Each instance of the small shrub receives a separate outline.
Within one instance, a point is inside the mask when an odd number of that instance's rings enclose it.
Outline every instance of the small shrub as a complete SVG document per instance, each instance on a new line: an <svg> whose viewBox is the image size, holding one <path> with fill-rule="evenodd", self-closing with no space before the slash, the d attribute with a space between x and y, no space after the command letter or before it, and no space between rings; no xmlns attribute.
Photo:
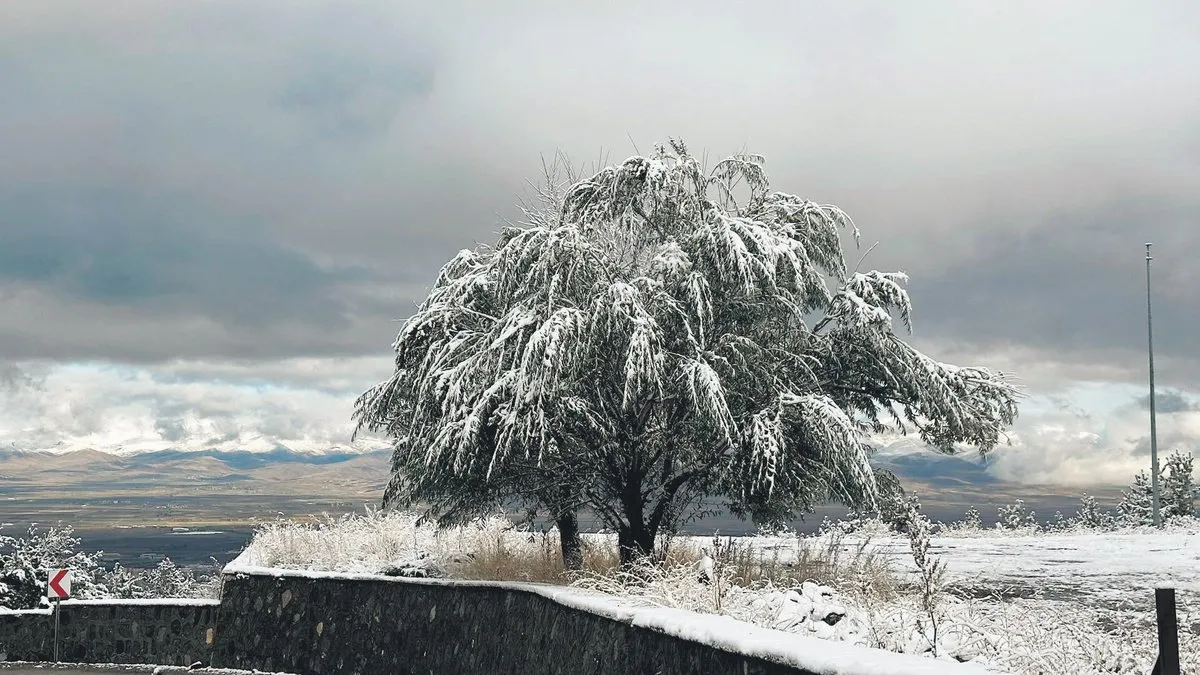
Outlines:
<svg viewBox="0 0 1200 675"><path fill-rule="evenodd" d="M1113 529L1117 523L1113 515L1099 507L1094 496L1084 493L1081 498L1081 502L1073 520L1072 525L1090 529L1105 530Z"/></svg>
<svg viewBox="0 0 1200 675"><path fill-rule="evenodd" d="M939 558L932 556L929 551L931 542L932 527L928 519L915 508L911 508L907 515L906 530L909 538L911 554L918 571L918 589L919 607L924 616L917 624L918 630L927 641L934 656L938 656L939 638L939 628L942 622L941 599L944 593L945 571L944 562Z"/></svg>
<svg viewBox="0 0 1200 675"><path fill-rule="evenodd" d="M939 531L945 534L959 535L959 536L980 534L983 530L983 524L981 516L978 510L974 507L969 507L960 520L947 524L941 525Z"/></svg>
<svg viewBox="0 0 1200 675"><path fill-rule="evenodd" d="M1011 505L1003 506L998 509L998 521L997 526L1003 529L1013 530L1030 529L1036 530L1038 526L1035 513L1026 507L1023 500L1018 499Z"/></svg>
<svg viewBox="0 0 1200 675"><path fill-rule="evenodd" d="M138 570L131 570L116 563L112 570L102 575L110 597L125 599L164 598L215 598L219 596L220 574L197 577L192 569L179 566L166 557L154 568Z"/></svg>

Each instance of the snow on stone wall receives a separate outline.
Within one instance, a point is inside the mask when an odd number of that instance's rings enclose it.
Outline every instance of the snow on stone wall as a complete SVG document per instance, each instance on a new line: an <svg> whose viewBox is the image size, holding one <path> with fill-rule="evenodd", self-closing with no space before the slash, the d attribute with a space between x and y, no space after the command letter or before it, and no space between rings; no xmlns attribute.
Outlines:
<svg viewBox="0 0 1200 675"><path fill-rule="evenodd" d="M977 667L887 652L760 628L725 617L674 610L627 606L609 596L549 585L392 578L371 575L269 570L235 565L226 568L220 623L214 654L215 665L331 675L341 673L527 673L531 675L656 673L662 675L690 673L756 675L974 675L983 671Z"/></svg>
<svg viewBox="0 0 1200 675"><path fill-rule="evenodd" d="M62 608L62 657L73 662L186 664L198 661L216 667L326 675L450 672L468 675L500 673L617 675L628 673L746 675L972 675L983 671L971 666L880 651L760 628L725 617L626 605L611 596L547 585L416 579L258 569L234 564L226 568L221 602L66 602ZM0 614L0 649L11 660L49 660L52 655L52 618L47 611Z"/></svg>

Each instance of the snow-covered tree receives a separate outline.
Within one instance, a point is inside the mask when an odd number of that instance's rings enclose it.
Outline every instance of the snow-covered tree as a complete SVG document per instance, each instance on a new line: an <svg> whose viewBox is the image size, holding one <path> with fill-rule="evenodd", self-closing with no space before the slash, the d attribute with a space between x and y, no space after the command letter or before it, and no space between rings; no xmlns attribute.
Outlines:
<svg viewBox="0 0 1200 675"><path fill-rule="evenodd" d="M492 514L504 507L524 509L530 519L546 516L553 520L559 534L564 567L569 570L582 570L583 557L582 544L579 535L578 511L582 505L581 473L571 470L555 458L547 458L541 463L520 457L490 472L480 465L458 472L430 470L424 454L406 442L396 442L392 459L392 479L385 490L384 506L405 508L424 507L424 516L445 527L460 525Z"/></svg>
<svg viewBox="0 0 1200 675"><path fill-rule="evenodd" d="M212 577L206 576L197 577L191 569L179 566L166 557L157 566L148 569L132 570L117 564L103 576L109 597L125 599L165 598L188 598L211 597L215 581Z"/></svg>
<svg viewBox="0 0 1200 675"><path fill-rule="evenodd" d="M1174 518L1195 515L1194 504L1196 497L1196 489L1193 479L1193 455L1176 450L1160 464L1159 474L1160 494L1160 516L1165 521ZM1152 525L1153 486L1148 473L1143 471L1136 475L1132 484L1122 493L1123 497L1118 506L1118 516L1123 523L1135 525Z"/></svg>
<svg viewBox="0 0 1200 675"><path fill-rule="evenodd" d="M587 507L617 532L623 560L652 553L658 532L673 525L701 495L721 495L734 513L764 522L788 519L830 498L873 504L877 489L864 434L896 428L915 432L940 452L993 448L1016 416L1017 390L999 373L941 363L911 348L892 328L895 319L910 327L911 307L903 273L847 270L840 235L859 232L842 210L771 189L760 155L733 155L706 171L680 142L637 156L570 186L552 208L526 209L524 223L505 228L496 244L463 251L444 266L430 294L398 332L394 374L358 399L355 415L360 426L388 434L396 444L395 468L421 472L395 480L435 482L450 476L503 477L508 470L547 467L581 495Z"/></svg>
<svg viewBox="0 0 1200 675"><path fill-rule="evenodd" d="M1135 475L1133 482L1128 488L1122 492L1122 499L1118 505L1117 510L1121 521L1127 524L1136 525L1150 525L1153 521L1153 501L1152 483L1148 473L1143 471Z"/></svg>
<svg viewBox="0 0 1200 675"><path fill-rule="evenodd" d="M89 553L78 550L81 540L75 536L71 527L50 527L43 530L31 525L25 537L0 536L0 606L12 609L27 609L46 605L46 586L51 571L64 568L72 569L72 595L84 599L107 597L107 589L104 583L100 552Z"/></svg>
<svg viewBox="0 0 1200 675"><path fill-rule="evenodd" d="M1162 506L1162 518L1167 519L1181 517L1193 517L1195 513L1196 488L1193 479L1193 455L1176 450L1166 458L1164 475L1160 481Z"/></svg>

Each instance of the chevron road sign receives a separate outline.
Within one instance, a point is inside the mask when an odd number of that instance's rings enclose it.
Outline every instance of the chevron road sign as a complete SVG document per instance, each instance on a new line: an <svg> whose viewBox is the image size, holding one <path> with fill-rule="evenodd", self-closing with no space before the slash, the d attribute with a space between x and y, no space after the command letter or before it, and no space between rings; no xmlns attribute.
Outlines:
<svg viewBox="0 0 1200 675"><path fill-rule="evenodd" d="M47 587L47 598L53 600L58 600L65 599L70 597L71 577L69 569L62 569L54 571L50 576Z"/></svg>

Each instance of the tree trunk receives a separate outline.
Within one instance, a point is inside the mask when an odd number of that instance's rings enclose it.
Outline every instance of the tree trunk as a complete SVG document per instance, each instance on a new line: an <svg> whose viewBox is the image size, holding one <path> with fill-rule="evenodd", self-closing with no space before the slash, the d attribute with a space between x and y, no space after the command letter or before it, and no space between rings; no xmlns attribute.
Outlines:
<svg viewBox="0 0 1200 675"><path fill-rule="evenodd" d="M618 530L618 543L621 567L627 569L631 567L637 562L648 560L653 553L656 534L644 523L635 521L629 525L622 525Z"/></svg>
<svg viewBox="0 0 1200 675"><path fill-rule="evenodd" d="M577 512L573 511L566 511L556 516L556 525L559 531L562 556L564 569L568 571L578 571L583 569L583 555L579 531Z"/></svg>

